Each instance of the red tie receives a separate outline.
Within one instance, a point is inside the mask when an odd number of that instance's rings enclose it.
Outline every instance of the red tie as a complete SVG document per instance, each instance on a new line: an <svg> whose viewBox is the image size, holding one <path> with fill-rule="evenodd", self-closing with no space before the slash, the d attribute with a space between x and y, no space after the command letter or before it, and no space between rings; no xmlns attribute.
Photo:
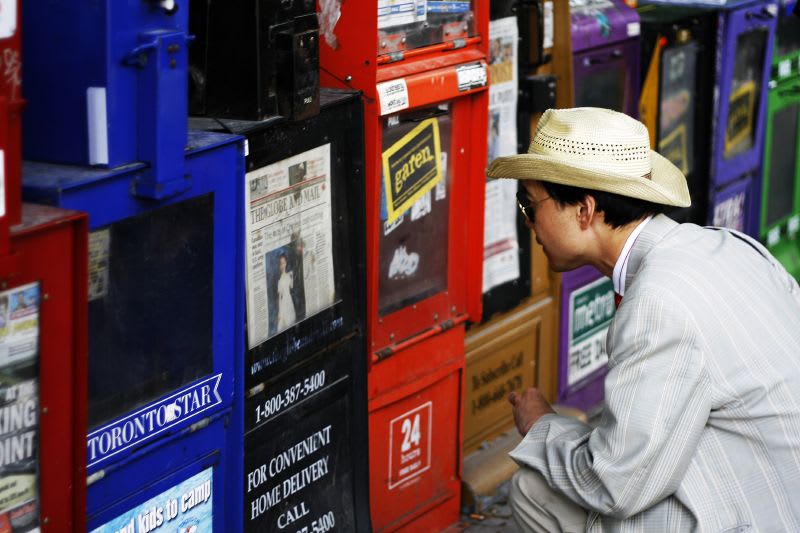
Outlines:
<svg viewBox="0 0 800 533"><path fill-rule="evenodd" d="M614 297L615 307L618 308L620 304L622 299L622 295L619 295L621 294L615 292Z"/></svg>

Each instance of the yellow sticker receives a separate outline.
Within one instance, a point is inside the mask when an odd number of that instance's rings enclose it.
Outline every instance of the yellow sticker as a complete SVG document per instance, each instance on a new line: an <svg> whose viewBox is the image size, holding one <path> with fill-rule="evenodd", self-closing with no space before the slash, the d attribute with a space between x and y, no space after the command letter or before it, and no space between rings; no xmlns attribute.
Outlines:
<svg viewBox="0 0 800 533"><path fill-rule="evenodd" d="M688 166L686 125L682 123L659 142L658 149L659 153L669 160L685 174L687 174L689 170Z"/></svg>
<svg viewBox="0 0 800 533"><path fill-rule="evenodd" d="M655 146L656 142L657 124L657 115L660 81L661 46L660 35L656 41L651 60L640 94L639 108L640 120L647 128L649 133L651 146Z"/></svg>
<svg viewBox="0 0 800 533"><path fill-rule="evenodd" d="M730 95L727 123L725 134L725 152L726 156L735 155L732 153L736 149L737 153L743 148L736 145L752 136L755 110L756 84L751 80L744 83Z"/></svg>
<svg viewBox="0 0 800 533"><path fill-rule="evenodd" d="M388 222L392 222L404 213L422 196L436 186L443 176L441 165L441 151L438 121L435 117L423 121L408 133L382 153L384 184L387 204Z"/></svg>

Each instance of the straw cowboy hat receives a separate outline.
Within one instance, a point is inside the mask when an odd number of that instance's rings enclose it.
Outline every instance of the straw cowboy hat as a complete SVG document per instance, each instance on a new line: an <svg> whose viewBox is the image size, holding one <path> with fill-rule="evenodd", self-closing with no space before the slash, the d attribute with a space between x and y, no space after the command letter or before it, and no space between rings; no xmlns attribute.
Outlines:
<svg viewBox="0 0 800 533"><path fill-rule="evenodd" d="M687 207L691 204L686 178L681 171L668 160L650 148L648 131L642 123L622 113L605 109L585 107L569 109L549 109L542 115L527 154L512 155L494 159L487 171L488 177L538 180L594 190L599 190L670 206Z"/></svg>

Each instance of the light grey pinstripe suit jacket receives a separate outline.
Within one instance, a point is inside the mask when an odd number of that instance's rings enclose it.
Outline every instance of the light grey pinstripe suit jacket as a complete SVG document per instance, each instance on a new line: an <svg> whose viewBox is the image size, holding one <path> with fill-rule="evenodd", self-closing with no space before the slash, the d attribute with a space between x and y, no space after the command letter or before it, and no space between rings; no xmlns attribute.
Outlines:
<svg viewBox="0 0 800 533"><path fill-rule="evenodd" d="M628 266L625 295L608 332L609 371L605 383L606 404L600 425L595 430L569 417L544 415L510 455L519 463L537 469L551 485L590 511L586 528L595 531L800 531L800 288L771 256L765 257L729 232L701 228L690 224L679 225L662 215L649 221L633 246Z"/></svg>

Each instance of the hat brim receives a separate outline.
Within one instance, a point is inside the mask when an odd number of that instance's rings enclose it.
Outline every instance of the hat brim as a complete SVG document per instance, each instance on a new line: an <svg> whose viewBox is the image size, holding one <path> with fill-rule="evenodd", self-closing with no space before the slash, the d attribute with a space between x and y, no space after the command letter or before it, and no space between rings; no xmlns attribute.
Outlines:
<svg viewBox="0 0 800 533"><path fill-rule="evenodd" d="M522 154L500 157L493 160L486 172L488 177L542 181L577 187L614 193L659 204L680 207L690 207L691 200L686 179L682 172L666 158L651 149L651 163L652 169L650 178L630 176L599 170L594 166L586 166L576 162L566 162L562 159L544 155L530 154Z"/></svg>

